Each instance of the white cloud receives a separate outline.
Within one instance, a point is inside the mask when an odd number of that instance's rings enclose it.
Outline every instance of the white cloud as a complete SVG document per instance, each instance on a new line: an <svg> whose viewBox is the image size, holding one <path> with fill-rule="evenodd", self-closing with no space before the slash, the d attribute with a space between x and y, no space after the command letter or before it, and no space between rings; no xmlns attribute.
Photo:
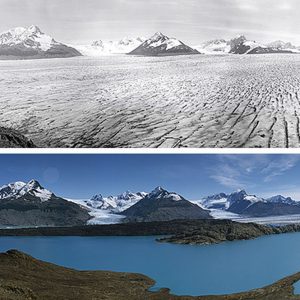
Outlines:
<svg viewBox="0 0 300 300"><path fill-rule="evenodd" d="M265 185L260 183L272 182L278 177L285 175L285 173L294 168L300 160L300 155L219 155L217 165L209 169L210 178L211 178L221 185L235 189L246 189L253 188L257 189L259 186L263 186ZM272 192L273 196L274 192Z"/></svg>
<svg viewBox="0 0 300 300"><path fill-rule="evenodd" d="M266 167L261 170L262 174L267 174L264 178L264 182L270 182L275 177L280 176L295 166L299 162L300 158L300 156L290 155L286 155L282 156L277 158L279 159L275 159L271 161L270 162Z"/></svg>
<svg viewBox="0 0 300 300"><path fill-rule="evenodd" d="M240 182L236 179L235 178L223 175L211 175L210 177L215 180L220 184L226 187L228 187L234 189L243 189L246 187L244 183Z"/></svg>

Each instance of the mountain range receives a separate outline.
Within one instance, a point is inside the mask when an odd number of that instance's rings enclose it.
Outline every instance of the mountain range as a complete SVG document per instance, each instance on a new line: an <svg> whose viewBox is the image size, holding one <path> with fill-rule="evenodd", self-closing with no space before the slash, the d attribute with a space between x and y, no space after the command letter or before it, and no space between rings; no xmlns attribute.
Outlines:
<svg viewBox="0 0 300 300"><path fill-rule="evenodd" d="M97 56L115 54L126 54L144 56L158 56L179 55L202 54L255 54L278 53L300 53L300 47L297 47L288 42L276 41L266 44L259 43L254 41L248 40L242 35L229 40L222 39L212 40L201 44L197 46L190 46L173 37L171 38L160 32L156 33L148 39L142 37L130 38L127 37L117 41L110 40L110 41L97 40L88 45L68 45L58 42L50 36L42 32L39 27L34 24L27 28L21 27L17 27L4 32L0 33L0 59L22 59L45 58L61 58L79 56Z"/></svg>
<svg viewBox="0 0 300 300"><path fill-rule="evenodd" d="M249 195L246 191L242 190L228 195L224 193L222 193L207 197L198 202L201 206L207 209L218 209L237 214L242 215L253 217L260 217L273 216L295 214L300 214L300 202L298 202L289 197L284 197L279 195L264 199L255 195Z"/></svg>
<svg viewBox="0 0 300 300"><path fill-rule="evenodd" d="M68 201L60 197L57 197L55 194L44 188L36 180L32 180L27 183L21 182L16 182L0 187L0 226L65 226L84 225L91 217L87 210L74 203Z"/></svg>
<svg viewBox="0 0 300 300"><path fill-rule="evenodd" d="M162 220L158 213L153 214L152 211L157 204L161 203L166 204L161 199L170 200L184 200L203 208L207 211L211 209L230 212L244 216L253 217L258 217L273 216L295 214L300 214L300 202L296 201L289 197L278 195L268 198L264 198L248 194L243 190L231 193L232 194L221 193L209 196L197 201L188 201L175 192L171 193L159 187L150 193L140 192L136 193L126 192L118 196L101 197L103 195L95 195L89 200L85 200L85 204L91 207L114 214L119 213L129 219L137 221L142 220L152 221L152 217L160 221ZM159 211L163 210L167 211L165 208L155 207ZM159 200L157 203L153 200ZM169 218L166 214L167 220Z"/></svg>
<svg viewBox="0 0 300 300"><path fill-rule="evenodd" d="M127 191L117 196L112 196L104 197L100 194L94 196L89 200L83 200L87 206L96 209L107 210L112 213L118 213L123 211L127 209L135 204L142 199L148 194L144 192L131 193L133 192Z"/></svg>
<svg viewBox="0 0 300 300"><path fill-rule="evenodd" d="M141 192L134 193L127 191L117 196L104 197L98 194L86 200L72 200L59 197L43 187L35 179L28 182L15 182L0 187L0 226L71 226L75 225L129 222L140 222L163 221L186 219L211 219L215 211L232 213L246 217L262 217L300 214L300 202L296 201L291 198L279 195L268 198L264 198L248 194L244 189L230 194L222 193L209 196L197 201L190 201L175 192L170 192L159 186L149 193Z"/></svg>
<svg viewBox="0 0 300 300"><path fill-rule="evenodd" d="M135 49L145 41L145 39L140 37L134 38L125 37L123 39L115 41L109 40L111 41L106 41L98 40L93 42L89 45L80 45L74 46L80 53L86 56L98 56L116 54L126 54L134 50Z"/></svg>
<svg viewBox="0 0 300 300"><path fill-rule="evenodd" d="M22 59L45 58L55 58L68 57L81 56L81 53L73 47L70 47L55 40L50 36L42 32L39 27L33 25L27 28L21 27L14 28L4 32L0 34L0 59Z"/></svg>
<svg viewBox="0 0 300 300"><path fill-rule="evenodd" d="M248 40L245 36L242 35L227 41L223 39L219 39L206 42L198 46L194 47L200 52L206 54L255 54L278 53L300 53L300 47L295 46L290 43L286 43L282 41L277 41L270 43L266 44L262 44L255 41Z"/></svg>

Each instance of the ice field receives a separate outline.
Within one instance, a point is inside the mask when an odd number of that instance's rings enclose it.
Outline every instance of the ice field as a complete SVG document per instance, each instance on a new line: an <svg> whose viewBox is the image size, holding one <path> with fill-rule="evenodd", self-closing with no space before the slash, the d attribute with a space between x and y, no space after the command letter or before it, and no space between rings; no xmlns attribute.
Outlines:
<svg viewBox="0 0 300 300"><path fill-rule="evenodd" d="M300 147L299 123L300 109L300 54L270 54L268 55L238 55L216 56L199 55L164 57L138 57L122 55L93 58L83 57L64 59L51 59L20 61L0 61L1 118L0 126L11 127L18 130L33 140L36 145L44 147L229 147Z"/></svg>

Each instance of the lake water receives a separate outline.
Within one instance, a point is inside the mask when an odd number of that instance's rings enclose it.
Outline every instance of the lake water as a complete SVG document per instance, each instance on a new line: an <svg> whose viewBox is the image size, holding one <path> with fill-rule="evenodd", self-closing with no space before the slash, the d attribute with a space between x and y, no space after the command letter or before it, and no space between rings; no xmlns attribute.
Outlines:
<svg viewBox="0 0 300 300"><path fill-rule="evenodd" d="M17 249L25 252L37 258L64 266L84 270L107 270L142 273L154 279L157 283L154 289L160 287L169 287L173 293L180 295L199 295L233 293L261 287L274 282L284 277L300 271L300 233L277 235L259 238L255 240L232 242L209 246L199 246L175 245L155 242L155 237L0 237L0 252L12 249Z"/></svg>

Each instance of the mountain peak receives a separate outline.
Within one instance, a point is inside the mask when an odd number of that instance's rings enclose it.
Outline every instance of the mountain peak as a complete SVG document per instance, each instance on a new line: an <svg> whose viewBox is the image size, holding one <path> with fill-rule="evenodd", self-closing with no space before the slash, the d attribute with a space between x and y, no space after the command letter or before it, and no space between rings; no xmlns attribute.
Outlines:
<svg viewBox="0 0 300 300"><path fill-rule="evenodd" d="M186 45L178 39L174 38L170 38L160 32L156 32L153 36L148 39L138 47L129 53L131 55L155 56L177 55L199 54L198 51Z"/></svg>
<svg viewBox="0 0 300 300"><path fill-rule="evenodd" d="M243 189L238 189L238 190L232 193L233 194L247 195L247 192Z"/></svg>
<svg viewBox="0 0 300 300"><path fill-rule="evenodd" d="M6 199L10 198L14 199L29 195L40 199L41 202L47 201L54 195L53 193L42 187L38 181L34 179L33 179L26 183L19 181L5 185L1 187L0 188L0 199Z"/></svg>
<svg viewBox="0 0 300 300"><path fill-rule="evenodd" d="M39 27L35 25L32 25L27 28L19 27L14 28L0 34L0 56L10 56L14 59L29 59L33 57L41 58L48 57L46 58L57 57L67 57L80 56L81 54L75 49L64 44L58 42L50 36L42 32ZM48 51L51 49L55 49L55 51Z"/></svg>
<svg viewBox="0 0 300 300"><path fill-rule="evenodd" d="M42 32L39 27L35 25L32 25L28 27L27 31L31 32L33 34L40 33L41 35Z"/></svg>
<svg viewBox="0 0 300 300"><path fill-rule="evenodd" d="M297 202L290 197L285 197L281 195L276 195L266 199L267 202L275 203L279 203L294 204Z"/></svg>
<svg viewBox="0 0 300 300"><path fill-rule="evenodd" d="M160 186L156 187L149 195L151 196L155 196L161 194L162 192L166 192L167 191Z"/></svg>
<svg viewBox="0 0 300 300"><path fill-rule="evenodd" d="M91 201L102 201L103 199L103 198L102 194L96 194L98 195L94 195L91 199Z"/></svg>
<svg viewBox="0 0 300 300"><path fill-rule="evenodd" d="M36 180L35 179L31 179L27 184L29 186L33 188L41 187L40 183Z"/></svg>
<svg viewBox="0 0 300 300"><path fill-rule="evenodd" d="M245 36L246 35L241 35L243 34L239 35L238 35L232 39L232 41L237 40L242 41L246 41L247 40Z"/></svg>
<svg viewBox="0 0 300 300"><path fill-rule="evenodd" d="M103 41L102 40L98 40L93 42L92 42L91 46L99 47L103 47Z"/></svg>
<svg viewBox="0 0 300 300"><path fill-rule="evenodd" d="M128 221L137 222L165 221L177 219L203 219L210 218L209 212L205 210L185 199L177 193L173 192L169 192L158 186L149 194L134 205L130 207L126 210L121 213L126 216Z"/></svg>
<svg viewBox="0 0 300 300"><path fill-rule="evenodd" d="M164 35L164 34L160 32L156 32L151 38L152 39L167 38L168 38L168 37Z"/></svg>

